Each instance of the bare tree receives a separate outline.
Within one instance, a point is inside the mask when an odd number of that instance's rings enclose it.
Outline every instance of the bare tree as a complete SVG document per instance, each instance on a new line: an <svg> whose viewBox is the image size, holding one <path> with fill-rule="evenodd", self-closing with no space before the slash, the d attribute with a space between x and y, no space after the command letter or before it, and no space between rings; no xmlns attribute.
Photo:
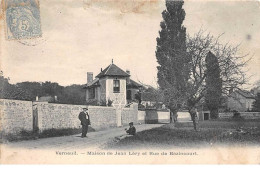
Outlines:
<svg viewBox="0 0 260 177"><path fill-rule="evenodd" d="M206 72L206 65L205 60L208 53L210 50L217 58L219 63L220 71L220 75L222 82L222 94L227 95L230 89L239 88L247 82L245 67L248 61L251 59L248 54L246 55L239 55L239 45L233 46L228 43L224 44L224 45L219 42L219 40L222 35L220 35L216 38L209 33L204 36L204 31L201 30L193 36L187 36L187 48L188 52L191 57L190 68L191 73L188 86L187 106L191 116L194 124L194 128L196 129L196 120L195 115L193 111L200 102L203 97L204 99L206 89L205 84Z"/></svg>

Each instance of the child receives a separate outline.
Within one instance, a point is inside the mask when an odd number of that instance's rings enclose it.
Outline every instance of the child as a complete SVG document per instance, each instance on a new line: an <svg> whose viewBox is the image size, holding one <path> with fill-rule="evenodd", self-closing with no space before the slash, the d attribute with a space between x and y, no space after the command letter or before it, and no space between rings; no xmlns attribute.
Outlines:
<svg viewBox="0 0 260 177"><path fill-rule="evenodd" d="M136 129L133 125L133 122L130 122L129 125L130 126L128 130L126 129L125 129L127 134L131 135L135 135L136 133Z"/></svg>
<svg viewBox="0 0 260 177"><path fill-rule="evenodd" d="M136 129L133 125L133 122L130 122L129 125L130 126L128 130L127 127L125 130L127 134L128 135L123 135L116 137L115 136L115 141L117 141L117 142L127 137L128 137L132 136L136 134Z"/></svg>

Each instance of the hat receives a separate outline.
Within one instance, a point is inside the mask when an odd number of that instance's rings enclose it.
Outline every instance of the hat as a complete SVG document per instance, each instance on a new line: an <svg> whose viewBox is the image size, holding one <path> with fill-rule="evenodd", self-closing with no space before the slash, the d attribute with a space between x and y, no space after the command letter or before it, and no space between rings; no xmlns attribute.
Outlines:
<svg viewBox="0 0 260 177"><path fill-rule="evenodd" d="M133 122L130 122L129 125L133 125Z"/></svg>
<svg viewBox="0 0 260 177"><path fill-rule="evenodd" d="M88 108L86 107L84 107L83 110L86 109L84 110L88 110Z"/></svg>

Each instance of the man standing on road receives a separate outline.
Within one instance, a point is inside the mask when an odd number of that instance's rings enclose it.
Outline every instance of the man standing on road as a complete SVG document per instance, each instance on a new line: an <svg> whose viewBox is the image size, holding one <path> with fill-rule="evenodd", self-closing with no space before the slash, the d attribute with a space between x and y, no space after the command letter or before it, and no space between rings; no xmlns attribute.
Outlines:
<svg viewBox="0 0 260 177"><path fill-rule="evenodd" d="M82 128L82 133L81 138L82 138L86 137L88 129L88 125L90 125L90 120L89 115L87 111L88 110L87 108L83 108L83 110L84 111L80 112L79 116L78 116L81 122Z"/></svg>

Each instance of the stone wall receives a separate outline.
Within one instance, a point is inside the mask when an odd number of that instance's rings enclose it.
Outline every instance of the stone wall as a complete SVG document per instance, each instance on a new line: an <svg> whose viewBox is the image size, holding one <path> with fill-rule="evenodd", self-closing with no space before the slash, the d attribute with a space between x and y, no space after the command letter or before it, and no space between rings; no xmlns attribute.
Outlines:
<svg viewBox="0 0 260 177"><path fill-rule="evenodd" d="M260 112L240 112L240 115L246 119L260 119Z"/></svg>
<svg viewBox="0 0 260 177"><path fill-rule="evenodd" d="M157 111L158 115L158 122L161 123L170 123L170 111Z"/></svg>
<svg viewBox="0 0 260 177"><path fill-rule="evenodd" d="M138 104L136 103L134 103L130 105L130 108L123 108L121 113L122 125L127 125L131 122L135 123L134 124L138 123Z"/></svg>
<svg viewBox="0 0 260 177"><path fill-rule="evenodd" d="M145 115L146 117L145 111L141 110L138 110L138 122L141 123L145 123Z"/></svg>
<svg viewBox="0 0 260 177"><path fill-rule="evenodd" d="M239 112L241 117L243 117L245 119L260 119L260 112ZM219 113L219 118L222 119L232 118L234 113L232 112L228 112L226 113Z"/></svg>
<svg viewBox="0 0 260 177"><path fill-rule="evenodd" d="M165 111L161 110L151 109L147 109L145 110L138 110L138 122L141 123L170 123L170 111L168 110L163 110Z"/></svg>
<svg viewBox="0 0 260 177"><path fill-rule="evenodd" d="M15 134L20 132L21 130L32 131L33 127L32 126L33 124L32 101L9 100L7 99L0 99L0 129L3 134L8 134L10 133Z"/></svg>
<svg viewBox="0 0 260 177"><path fill-rule="evenodd" d="M231 118L233 116L233 112L228 112L224 113L219 113L219 117L220 119L224 119Z"/></svg>
<svg viewBox="0 0 260 177"><path fill-rule="evenodd" d="M78 118L79 113L81 112L83 107L86 107L83 105L78 105L58 104L46 103L40 102L36 102L38 111L38 123L39 129L40 131L53 128L57 129L68 128L81 128L80 121ZM88 109L89 114L91 123L91 127L97 130L116 126L116 109L112 107L107 107L89 106Z"/></svg>
<svg viewBox="0 0 260 177"><path fill-rule="evenodd" d="M69 128L80 128L80 122L78 118L78 115L81 110L82 112L83 105L73 105L59 104L55 104L44 102L35 102L33 103L37 105L38 115L38 127L40 131L41 131L54 128L56 129Z"/></svg>
<svg viewBox="0 0 260 177"><path fill-rule="evenodd" d="M113 107L109 107L93 106L89 106L88 109L90 117L91 125L91 127L97 130L102 129L108 128L111 127L115 127L117 126L116 109Z"/></svg>
<svg viewBox="0 0 260 177"><path fill-rule="evenodd" d="M31 131L37 128L41 133L43 130L54 129L77 128L81 128L80 121L78 118L78 116L82 109L86 105L53 104L55 103L41 102L37 102L13 100L0 99L0 111L1 115L0 120L1 125L0 129L2 133L9 133L13 134L18 133L22 130ZM113 107L88 106L91 124L91 127L96 130L100 130L105 129L110 127L114 127L124 125L128 125L130 121L136 124L140 122L147 123L161 123L170 121L170 111L160 111L154 110L138 111L138 103L132 103L129 108L125 108L118 110Z"/></svg>

